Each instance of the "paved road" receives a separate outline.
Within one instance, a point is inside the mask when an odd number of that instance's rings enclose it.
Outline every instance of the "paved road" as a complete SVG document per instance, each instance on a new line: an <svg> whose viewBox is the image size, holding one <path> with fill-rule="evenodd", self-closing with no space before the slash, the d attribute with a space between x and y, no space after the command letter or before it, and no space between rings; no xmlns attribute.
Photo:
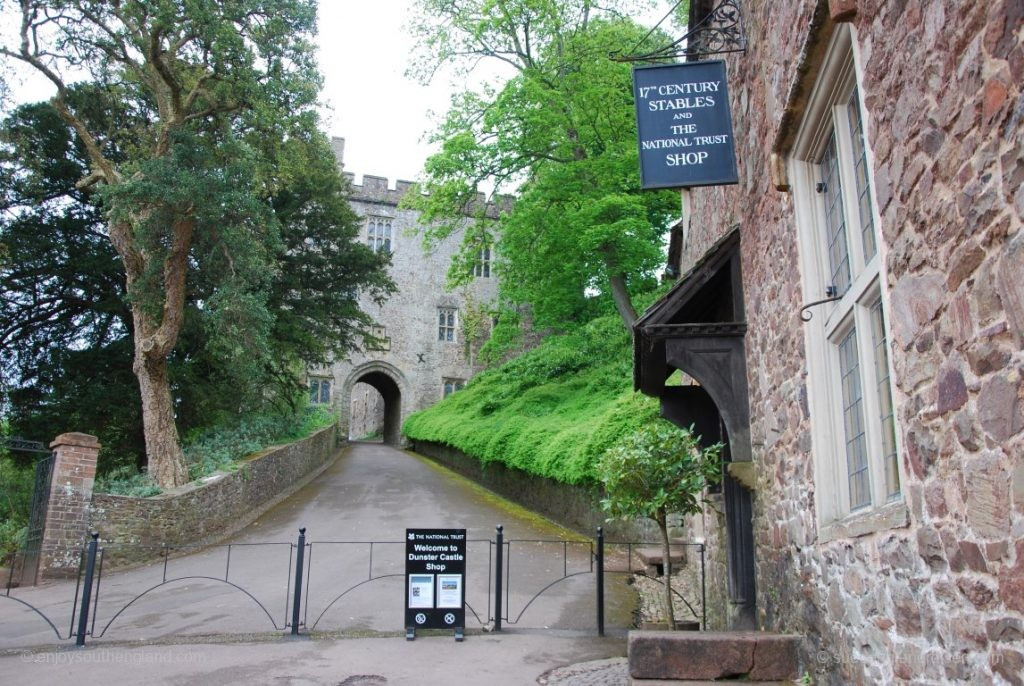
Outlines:
<svg viewBox="0 0 1024 686"><path fill-rule="evenodd" d="M414 678L427 659L436 678L449 673L463 674L463 681L444 678L445 683L529 683L551 667L624 653L623 634L631 618L633 596L622 575L608 575L606 627L616 638L602 641L595 638L594 583L588 541L501 498L415 454L376 444L353 444L316 480L236 535L229 543L159 564L103 575L90 650L106 660L139 661L131 672L118 672L98 658L90 662L90 673L117 684L116 674L134 674L124 684L146 675L146 654L154 659L168 651L179 657L152 674L178 675L186 681L216 665L219 683L241 683L241 674L265 674L267 683L345 683L346 678L363 674L391 679L377 683L442 683ZM450 637L424 636L409 644L399 637L402 626L404 528L464 528L468 529L467 631L466 643L456 646ZM23 605L0 599L0 650L53 645L56 633ZM290 616L290 582L297 528L307 528L309 570L302 622L304 631L324 640L289 642L279 638ZM11 596L40 608L66 637L70 629L74 584L57 583L32 589L16 589ZM483 633L493 618L493 535L496 524L504 527L509 565L506 634ZM76 674L69 661L45 650L27 661L16 650L0 660L0 673L30 677L45 668L48 682ZM478 679L459 666L465 659L482 675L495 667L510 680ZM191 651L205 656L203 664L181 662ZM125 642L151 643L148 648L127 650ZM286 673L309 673L310 680L295 680ZM250 670L268 660L278 668ZM531 604L530 598L550 584L555 584Z"/></svg>

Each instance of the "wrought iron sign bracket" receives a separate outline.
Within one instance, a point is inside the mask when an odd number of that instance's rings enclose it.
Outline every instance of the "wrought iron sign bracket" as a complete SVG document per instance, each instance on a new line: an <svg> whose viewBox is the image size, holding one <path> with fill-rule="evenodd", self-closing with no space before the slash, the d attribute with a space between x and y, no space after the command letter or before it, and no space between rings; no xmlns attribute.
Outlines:
<svg viewBox="0 0 1024 686"><path fill-rule="evenodd" d="M684 35L668 45L645 54L620 55L612 52L610 59L620 62L661 62L677 58L697 59L715 55L741 52L746 53L747 44L738 0L722 0L707 15ZM635 50L675 9L681 3L677 3L669 12L631 51Z"/></svg>

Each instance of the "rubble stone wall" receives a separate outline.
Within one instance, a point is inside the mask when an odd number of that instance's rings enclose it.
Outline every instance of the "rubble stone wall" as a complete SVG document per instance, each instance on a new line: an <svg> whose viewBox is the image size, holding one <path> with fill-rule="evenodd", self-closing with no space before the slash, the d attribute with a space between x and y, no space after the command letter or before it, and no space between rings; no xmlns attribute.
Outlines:
<svg viewBox="0 0 1024 686"><path fill-rule="evenodd" d="M740 177L739 186L693 190L695 215L680 265L683 271L734 223L741 224L752 442L757 472L754 520L759 621L765 629L808 636L805 660L825 683L887 683L913 680L1023 683L1024 663L1024 231L1024 94L1023 5L1017 0L978 3L949 0L886 2L879 0L785 0L771 3L742 3L748 46L746 54L727 57ZM819 541L810 421L817 408L809 407L796 222L792 196L773 187L770 156L813 60L814 39L826 38L836 18L851 20L881 234L883 298L891 326L890 354L907 524L856 537ZM718 545L723 532L706 514L708 544ZM710 597L725 603L724 575L708 574L721 582Z"/></svg>
<svg viewBox="0 0 1024 686"><path fill-rule="evenodd" d="M104 565L123 566L158 558L162 553L160 545L176 546L213 544L245 527L269 509L307 483L329 465L338 453L336 443L337 427L332 425L302 440L256 454L241 463L235 472L218 474L157 496L144 498L93 493L90 511L90 528L99 532L101 543L115 544L105 551Z"/></svg>

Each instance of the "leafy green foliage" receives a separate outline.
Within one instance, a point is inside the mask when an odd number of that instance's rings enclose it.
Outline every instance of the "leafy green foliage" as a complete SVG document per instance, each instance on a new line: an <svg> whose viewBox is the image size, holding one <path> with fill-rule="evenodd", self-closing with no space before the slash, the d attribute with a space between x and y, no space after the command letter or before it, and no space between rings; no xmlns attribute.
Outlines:
<svg viewBox="0 0 1024 686"><path fill-rule="evenodd" d="M412 26L422 45L414 72L427 79L442 65L468 68L485 59L507 67L512 76L501 88L455 94L446 118L431 137L442 148L426 162L425 195L409 194L407 200L423 212L428 243L462 229L466 212L476 215L476 224L464 234L463 255L449 277L465 278L465 265L481 244L497 240L496 270L501 278L502 298L514 307L528 304L539 329L586 321L614 306L627 325L636 317L631 298L652 285L654 272L663 263L663 238L670 218L678 213L678 196L671 192L641 192L629 64L608 60L609 52L647 47L665 39L626 18L635 3L613 2L598 6L589 0L478 0L462 3L420 0L421 17ZM473 198L478 183L494 183L497 191L518 189L517 202L496 220Z"/></svg>
<svg viewBox="0 0 1024 686"><path fill-rule="evenodd" d="M238 460L273 445L297 440L331 424L335 418L324 408L302 408L295 413L271 413L247 416L233 426L222 426L200 432L186 438L184 449L191 479L199 478L219 470L232 471L236 469Z"/></svg>
<svg viewBox="0 0 1024 686"><path fill-rule="evenodd" d="M545 338L536 349L472 379L465 387L429 409L412 415L402 428L409 438L448 444L486 463L499 462L532 474L574 484L594 486L599 482L594 464L612 443L658 415L657 402L632 392L631 352L630 339L615 314L599 318L570 332Z"/></svg>
<svg viewBox="0 0 1024 686"><path fill-rule="evenodd" d="M673 607L671 551L667 519L668 514L674 512L686 515L701 513L703 491L710 484L717 483L721 476L720 443L702 449L692 430L682 430L663 419L654 419L633 432L622 437L603 454L596 467L605 495L601 502L603 508L614 518L646 517L656 521L661 534L665 600L669 629L676 629Z"/></svg>
<svg viewBox="0 0 1024 686"><path fill-rule="evenodd" d="M189 468L190 479L198 479L218 471L235 471L243 459L268 447L302 439L334 423L334 417L327 409L320 407L306 407L296 402L297 411L250 415L230 426L223 426L197 431L186 437L184 451ZM139 497L148 497L163 492L150 476L130 467L120 467L97 479L95 487L96 492Z"/></svg>
<svg viewBox="0 0 1024 686"><path fill-rule="evenodd" d="M656 419L618 440L603 454L596 467L605 492L602 507L614 518L646 517L662 524L667 513L695 514L701 511L702 503L701 496L707 486L718 482L721 474L720 445L702 449L692 431L680 429L664 419Z"/></svg>
<svg viewBox="0 0 1024 686"><path fill-rule="evenodd" d="M23 465L17 463L5 454L0 454L0 564L6 556L24 545L34 484L34 468L31 464Z"/></svg>
<svg viewBox="0 0 1024 686"><path fill-rule="evenodd" d="M120 466L97 478L94 484L94 492L135 497L148 497L160 494L162 491L148 474L139 472L131 466Z"/></svg>
<svg viewBox="0 0 1024 686"><path fill-rule="evenodd" d="M274 146L316 130L317 95L321 82L311 41L317 20L314 0L190 0L126 0L109 4L82 0L23 0L15 8L0 0L0 10L21 13L15 29L0 37L0 58L19 61L47 79L55 91L49 102L75 134L90 163L76 186L92 189L101 199L107 237L120 258L131 313L132 367L139 379L145 440L151 475L166 486L180 485L187 479L172 400L171 355L176 354L189 303L204 337L202 349L237 379L262 370L273 357L273 318L267 299L282 249L279 219L266 201L272 193ZM121 115L115 127L97 119L93 105L73 98L73 81L94 84L97 101ZM200 300L188 292L197 281L207 286ZM341 286L357 289L358 281Z"/></svg>
<svg viewBox="0 0 1024 686"><path fill-rule="evenodd" d="M360 223L345 200L346 191L328 141L312 124L308 130L294 130L284 142L250 134L237 154L219 161L186 144L173 148L178 162L157 161L148 166L172 174L189 165L206 192L229 193L216 184L239 182L236 192L248 187L259 200L262 225L277 227L260 248L227 247L221 235L208 230L191 247L196 263L211 266L191 273L181 332L168 362L177 424L184 435L216 426L234 426L246 415L295 410L294 401L303 385L305 368L352 351L370 322L355 299L358 290L380 300L392 287L385 270L386 258L369 250L358 238ZM15 434L45 440L70 429L98 435L101 445L99 473L135 474L145 463L139 384L132 371L132 316L120 259L108 239L98 195L74 186L90 170L82 144L52 106L42 102L17 108L0 127L0 243L18 258L0 262L0 379L10 390L5 409ZM116 129L133 115L128 104L116 105L92 84L80 84L66 94L72 104L91 107L91 122ZM260 181L257 189L238 176L254 176ZM111 144L111 156L123 157Z"/></svg>

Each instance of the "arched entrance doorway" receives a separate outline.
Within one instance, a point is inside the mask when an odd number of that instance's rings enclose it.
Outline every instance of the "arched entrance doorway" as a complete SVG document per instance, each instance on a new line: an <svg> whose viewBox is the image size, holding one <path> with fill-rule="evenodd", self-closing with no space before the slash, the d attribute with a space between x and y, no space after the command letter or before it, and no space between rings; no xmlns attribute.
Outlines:
<svg viewBox="0 0 1024 686"><path fill-rule="evenodd" d="M402 441L401 426L403 417L402 402L404 379L401 373L391 365L379 362L373 362L362 366L353 371L345 383L342 399L343 403L342 408L345 428L351 437L358 438L362 436L352 436L352 428L361 431L369 424L378 424L384 443L392 445L401 445ZM361 397L355 397L356 406L370 402L371 407L358 410L364 413L353 420L354 395L359 396L359 388L364 390ZM373 408L383 403L382 422L367 419L365 412L380 412ZM367 389L359 384L365 384L373 389L373 393L365 393Z"/></svg>

